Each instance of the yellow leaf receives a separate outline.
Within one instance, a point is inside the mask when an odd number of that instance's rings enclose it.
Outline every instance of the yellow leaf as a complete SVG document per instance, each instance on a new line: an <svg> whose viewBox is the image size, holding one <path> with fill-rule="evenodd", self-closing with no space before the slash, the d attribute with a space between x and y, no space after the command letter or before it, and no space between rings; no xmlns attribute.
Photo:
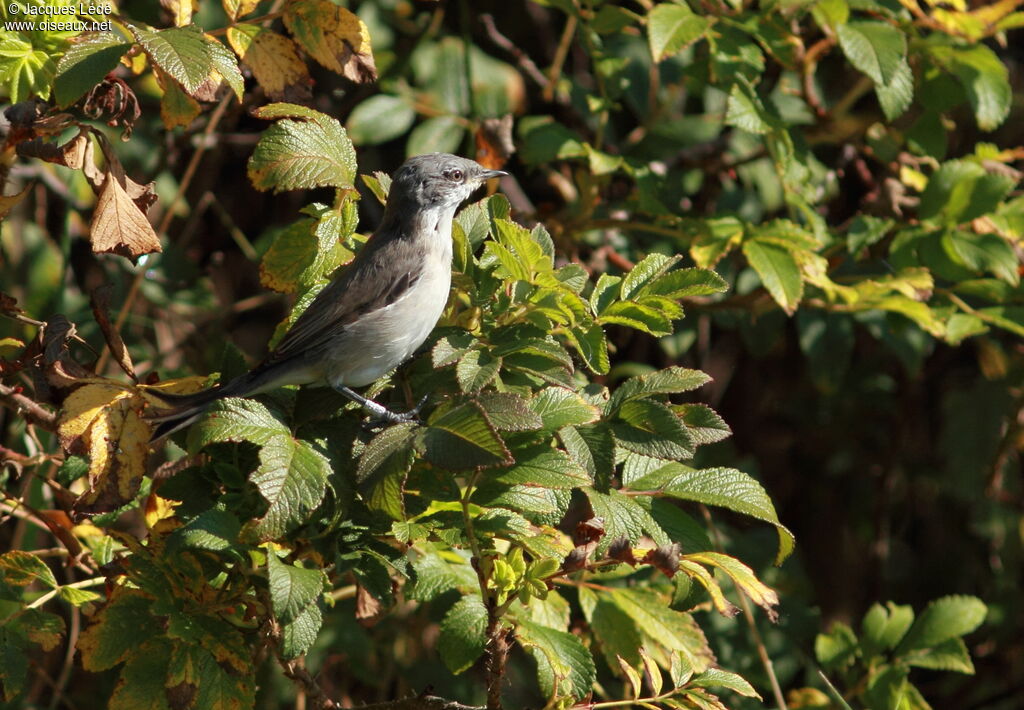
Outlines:
<svg viewBox="0 0 1024 710"><path fill-rule="evenodd" d="M163 498L152 492L147 498L145 506L145 521L148 528L152 529L158 522L172 518L176 508L181 504L181 502Z"/></svg>
<svg viewBox="0 0 1024 710"><path fill-rule="evenodd" d="M160 104L161 119L166 129L170 130L176 127L187 128L202 110L199 103L185 92L181 86L172 78L157 69L156 75L163 92Z"/></svg>
<svg viewBox="0 0 1024 710"><path fill-rule="evenodd" d="M187 377L167 380L154 384L137 386L138 394L142 396L148 404L158 407L165 408L168 404L158 396L162 394L173 394L178 395L191 394L210 387L210 378L206 376L189 376Z"/></svg>
<svg viewBox="0 0 1024 710"><path fill-rule="evenodd" d="M172 15L173 24L177 27L181 27L191 23L193 14L197 9L195 0L160 0L160 5Z"/></svg>
<svg viewBox="0 0 1024 710"><path fill-rule="evenodd" d="M284 23L298 43L318 62L325 67L359 83L375 81L377 74L372 52L368 28L354 13L327 0L296 0L287 5L284 12Z"/></svg>
<svg viewBox="0 0 1024 710"><path fill-rule="evenodd" d="M252 12L261 0L222 0L222 6L229 19L235 20Z"/></svg>
<svg viewBox="0 0 1024 710"><path fill-rule="evenodd" d="M919 171L903 165L900 170L900 181L904 184L922 193L927 185L928 179L923 173Z"/></svg>
<svg viewBox="0 0 1024 710"><path fill-rule="evenodd" d="M310 94L312 81L305 63L300 56L296 44L290 39L278 33L253 25L243 23L227 29L227 40L235 52L252 72L257 81L272 100L295 100Z"/></svg>

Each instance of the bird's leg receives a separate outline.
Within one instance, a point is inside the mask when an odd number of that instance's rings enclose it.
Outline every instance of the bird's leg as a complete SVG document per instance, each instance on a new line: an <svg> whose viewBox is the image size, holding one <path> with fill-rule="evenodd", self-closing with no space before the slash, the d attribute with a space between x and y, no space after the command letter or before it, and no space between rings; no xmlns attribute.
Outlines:
<svg viewBox="0 0 1024 710"><path fill-rule="evenodd" d="M382 405L359 394L347 387L338 385L333 389L361 406L378 420L390 423L397 423L414 421L418 419L420 410L426 401L428 396L423 397L413 409L403 413L393 412Z"/></svg>

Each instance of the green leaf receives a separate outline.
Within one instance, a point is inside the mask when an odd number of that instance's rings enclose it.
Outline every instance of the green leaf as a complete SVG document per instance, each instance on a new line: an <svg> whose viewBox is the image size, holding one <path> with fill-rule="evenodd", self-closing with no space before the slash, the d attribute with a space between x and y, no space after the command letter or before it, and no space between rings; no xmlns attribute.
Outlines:
<svg viewBox="0 0 1024 710"><path fill-rule="evenodd" d="M483 350L474 349L467 352L459 361L456 367L456 376L461 390L466 393L478 392L489 384L497 377L502 365L502 358Z"/></svg>
<svg viewBox="0 0 1024 710"><path fill-rule="evenodd" d="M873 80L876 85L886 86L891 84L905 61L907 47L906 36L902 31L886 23L878 21L854 21L836 27L836 36L845 55L854 66Z"/></svg>
<svg viewBox="0 0 1024 710"><path fill-rule="evenodd" d="M791 532L780 523L773 505L763 487L748 475L735 469L719 468L696 470L677 464L668 464L679 468L680 473L662 488L661 493L666 496L699 502L708 505L723 507L776 525L779 537L779 548L776 558L776 564L780 564L792 552L795 540Z"/></svg>
<svg viewBox="0 0 1024 710"><path fill-rule="evenodd" d="M692 267L669 271L644 284L635 294L637 298L653 295L668 297L674 299L690 298L711 295L723 292L728 289L728 284L722 277L712 270Z"/></svg>
<svg viewBox="0 0 1024 710"><path fill-rule="evenodd" d="M395 520L404 520L406 516L403 492L406 479L414 459L414 423L399 423L384 430L371 440L362 453L356 473L356 480L369 508L383 512Z"/></svg>
<svg viewBox="0 0 1024 710"><path fill-rule="evenodd" d="M2 683L4 700L12 701L24 690L29 664L28 646L23 636L16 632L11 623L0 628L0 679Z"/></svg>
<svg viewBox="0 0 1024 710"><path fill-rule="evenodd" d="M647 399L634 399L626 402L618 409L617 418L611 424L618 445L630 451L647 456L669 460L687 459L693 456L695 449L693 441L685 427L671 409L662 403Z"/></svg>
<svg viewBox="0 0 1024 710"><path fill-rule="evenodd" d="M169 549L174 549L174 546L215 551L229 550L237 544L241 530L241 525L237 517L231 512L215 508L204 511L173 532L169 540Z"/></svg>
<svg viewBox="0 0 1024 710"><path fill-rule="evenodd" d="M538 664L538 676L542 690L549 698L570 696L578 700L590 695L596 678L596 670L592 656L578 636L524 619L520 619L516 626L516 637L521 646L531 651Z"/></svg>
<svg viewBox="0 0 1024 710"><path fill-rule="evenodd" d="M529 431L543 428L543 419L538 413L531 409L529 400L518 394L513 393L488 391L478 394L477 400L487 417L498 431Z"/></svg>
<svg viewBox="0 0 1024 710"><path fill-rule="evenodd" d="M305 522L308 515L314 511L323 499L331 469L330 462L306 442L293 439L289 434L274 437L262 447L259 454L260 464L250 478L269 505L265 515L253 523L253 531L263 540L275 539Z"/></svg>
<svg viewBox="0 0 1024 710"><path fill-rule="evenodd" d="M975 630L984 620L987 614L987 606L979 599L972 596L955 595L940 598L931 602L919 615L895 651L896 656L902 655L910 651L932 647L942 643L952 638L963 636Z"/></svg>
<svg viewBox="0 0 1024 710"><path fill-rule="evenodd" d="M443 152L452 153L457 152L462 142L466 129L454 116L436 116L424 120L411 131L406 146L406 156L421 155L434 152Z"/></svg>
<svg viewBox="0 0 1024 710"><path fill-rule="evenodd" d="M768 111L752 86L746 81L738 81L733 84L728 97L725 121L727 125L734 126L750 133L761 135L769 133L775 129L777 122L776 118Z"/></svg>
<svg viewBox="0 0 1024 710"><path fill-rule="evenodd" d="M155 625L150 610L151 600L141 591L125 587L115 589L107 603L92 618L89 625L82 634L79 643L83 669L91 671L101 671L110 669L123 661L148 639L161 631Z"/></svg>
<svg viewBox="0 0 1024 710"><path fill-rule="evenodd" d="M479 404L469 402L432 416L427 427L421 429L417 434L417 448L428 461L442 468L455 471L510 464L513 460L503 441L487 418Z"/></svg>
<svg viewBox="0 0 1024 710"><path fill-rule="evenodd" d="M803 284L799 267L793 255L788 249L773 243L754 240L749 240L743 243L743 251L748 261L757 273L766 289L787 314L793 314L803 294Z"/></svg>
<svg viewBox="0 0 1024 710"><path fill-rule="evenodd" d="M902 710L902 708L914 708L918 710L913 704L907 702L908 690L913 687L907 682L908 668L896 666L882 666L877 672L870 676L867 687L863 694L863 698L867 706L875 710Z"/></svg>
<svg viewBox="0 0 1024 710"><path fill-rule="evenodd" d="M850 627L840 622L835 622L827 634L817 634L815 641L815 656L818 662L827 670L839 669L847 665L855 656L857 649L857 638Z"/></svg>
<svg viewBox="0 0 1024 710"><path fill-rule="evenodd" d="M281 653L284 659L293 659L303 655L312 647L316 640L323 621L322 613L318 605L314 603L305 607L294 620L281 626Z"/></svg>
<svg viewBox="0 0 1024 710"><path fill-rule="evenodd" d="M740 675L717 668L711 668L694 677L687 683L687 687L718 688L725 688L733 691L745 697L761 698L754 688Z"/></svg>
<svg viewBox="0 0 1024 710"><path fill-rule="evenodd" d="M12 103L24 101L34 95L44 99L49 98L52 81L56 71L56 64L46 51L34 48L32 43L10 32L5 32L0 38L0 81L5 84Z"/></svg>
<svg viewBox="0 0 1024 710"><path fill-rule="evenodd" d="M905 58L899 64L889 84L876 84L875 89L879 103L888 122L893 121L905 112L913 102L914 90L914 82L913 73Z"/></svg>
<svg viewBox="0 0 1024 710"><path fill-rule="evenodd" d="M702 673L708 669L714 657L703 633L692 617L688 614L671 610L654 590L635 588L631 589L617 588L609 594L611 598L619 608L623 610L643 634L650 640L651 644L682 652L696 673Z"/></svg>
<svg viewBox="0 0 1024 710"><path fill-rule="evenodd" d="M954 225L964 223L993 211L1014 187L1015 181L1005 176L987 173L980 164L964 160L945 162L930 178L921 198L919 213L922 219L939 219L943 224Z"/></svg>
<svg viewBox="0 0 1024 710"><path fill-rule="evenodd" d="M209 443L232 441L236 442L247 441L263 446L276 437L290 434L288 428L273 416L265 406L255 400L240 398L225 398L214 402L203 419L189 430L187 451L194 454Z"/></svg>
<svg viewBox="0 0 1024 710"><path fill-rule="evenodd" d="M701 445L713 443L723 440L731 435L732 431L723 419L712 409L706 405L700 404L687 404L674 407L695 443Z"/></svg>
<svg viewBox="0 0 1024 710"><path fill-rule="evenodd" d="M961 638L952 638L928 648L917 651L909 652L900 659L909 665L936 670L957 672L974 675L975 670L965 643Z"/></svg>
<svg viewBox="0 0 1024 710"><path fill-rule="evenodd" d="M646 17L648 41L654 62L660 62L665 58L674 55L703 37L711 23L709 19L695 14L689 7L683 4L659 3L652 8Z"/></svg>
<svg viewBox="0 0 1024 710"><path fill-rule="evenodd" d="M598 319L602 325L613 324L621 325L657 336L670 335L673 331L671 320L654 308L631 302L619 301L611 304Z"/></svg>
<svg viewBox="0 0 1024 710"><path fill-rule="evenodd" d="M248 175L254 187L262 191L273 189L275 193L280 191L327 186L352 190L357 170L355 152L345 130L337 120L323 114L288 104L272 104L263 108L255 114L263 118L272 118L284 110L303 116L305 120L281 119L264 131L248 163Z"/></svg>
<svg viewBox="0 0 1024 710"><path fill-rule="evenodd" d="M975 272L988 272L1016 287L1020 282L1018 268L1020 263L1013 247L1004 239L995 233L977 234L956 230L947 230L942 237L942 246L952 259Z"/></svg>
<svg viewBox="0 0 1024 710"><path fill-rule="evenodd" d="M105 78L107 74L117 66L120 59L132 45L121 37L110 32L100 32L95 34L83 36L83 41L72 43L58 62L54 82L54 91L56 103L63 108L75 102Z"/></svg>
<svg viewBox="0 0 1024 710"><path fill-rule="evenodd" d="M610 489L606 494L590 488L584 490L595 516L604 520L605 535L598 547L599 553L603 553L611 542L623 536L633 544L646 533L659 544L667 544L670 540L645 509L632 497L626 495L615 489Z"/></svg>
<svg viewBox="0 0 1024 710"><path fill-rule="evenodd" d="M616 388L612 395L607 408L610 415L616 413L622 405L629 401L654 395L675 394L694 390L712 380L706 373L696 370L675 366L631 378Z"/></svg>
<svg viewBox="0 0 1024 710"><path fill-rule="evenodd" d="M525 164L534 165L572 158L586 157L583 137L548 116L526 116L518 120L518 131L520 135L519 157Z"/></svg>
<svg viewBox="0 0 1024 710"><path fill-rule="evenodd" d="M132 33L152 62L180 83L190 95L195 94L214 68L214 63L209 44L201 29L194 25L153 31L136 26L130 25Z"/></svg>
<svg viewBox="0 0 1024 710"><path fill-rule="evenodd" d="M870 658L880 652L893 649L904 636L914 620L914 611L909 605L903 606L888 602L885 607L877 603L870 608L862 622L862 631L861 646L866 657Z"/></svg>
<svg viewBox="0 0 1024 710"><path fill-rule="evenodd" d="M568 334L572 343L588 368L596 374L607 374L610 368L607 341L603 328L596 323L588 327L582 327L578 326L571 328Z"/></svg>
<svg viewBox="0 0 1024 710"><path fill-rule="evenodd" d="M548 431L560 429L566 426L587 424L596 421L600 415L599 409L585 400L580 394L561 387L548 387L537 394L529 403L530 408L541 417L543 429Z"/></svg>
<svg viewBox="0 0 1024 710"><path fill-rule="evenodd" d="M941 45L930 45L927 49L935 63L954 76L964 88L978 124L982 130L991 131L998 127L1009 115L1013 94L1009 81L1007 67L990 48L982 44L975 44L968 47Z"/></svg>
<svg viewBox="0 0 1024 710"><path fill-rule="evenodd" d="M416 112L407 100L396 96L385 94L377 94L359 103L351 113L346 125L348 134L353 143L360 146L381 144L391 140L407 132L415 120Z"/></svg>
<svg viewBox="0 0 1024 710"><path fill-rule="evenodd" d="M847 248L850 254L857 256L866 248L882 240L895 224L894 220L862 215L857 215L851 223L847 232Z"/></svg>
<svg viewBox="0 0 1024 710"><path fill-rule="evenodd" d="M455 603L445 616L440 626L440 633L437 644L442 659L449 670L457 674L467 670L483 652L486 645L487 613L480 596L471 595L464 597Z"/></svg>
<svg viewBox="0 0 1024 710"><path fill-rule="evenodd" d="M565 453L544 444L517 451L516 463L507 469L498 472L489 477L496 481L511 485L535 486L546 488L564 488L569 489L591 484L590 479L585 470Z"/></svg>
<svg viewBox="0 0 1024 710"><path fill-rule="evenodd" d="M577 463L583 467L594 482L595 487L602 491L607 489L614 471L615 461L615 440L610 428L605 422L593 425L583 426L567 426L559 429L559 436L567 452Z"/></svg>
<svg viewBox="0 0 1024 710"><path fill-rule="evenodd" d="M51 569L42 559L30 553L19 550L12 550L0 555L0 570L3 574L3 579L6 583L18 586L27 586L38 582L51 589L59 587L57 581Z"/></svg>
<svg viewBox="0 0 1024 710"><path fill-rule="evenodd" d="M455 589L465 590L478 588L478 581L475 573L468 563L459 558L450 559L454 553L447 553L443 556L428 545L425 551L413 562L414 582L408 593L409 598L416 601L427 602L434 600L445 592Z"/></svg>
<svg viewBox="0 0 1024 710"><path fill-rule="evenodd" d="M681 260L680 256L669 257L659 253L651 253L635 265L623 278L620 287L620 298L624 300L634 298L642 288L650 284Z"/></svg>
<svg viewBox="0 0 1024 710"><path fill-rule="evenodd" d="M282 562L272 550L267 551L267 564L268 586L275 619L284 624L292 623L309 605L314 605L323 592L327 577L321 569L309 569Z"/></svg>
<svg viewBox="0 0 1024 710"><path fill-rule="evenodd" d="M59 595L61 598L74 606L78 607L102 599L101 595L88 589L84 589L68 586L64 586L59 589Z"/></svg>

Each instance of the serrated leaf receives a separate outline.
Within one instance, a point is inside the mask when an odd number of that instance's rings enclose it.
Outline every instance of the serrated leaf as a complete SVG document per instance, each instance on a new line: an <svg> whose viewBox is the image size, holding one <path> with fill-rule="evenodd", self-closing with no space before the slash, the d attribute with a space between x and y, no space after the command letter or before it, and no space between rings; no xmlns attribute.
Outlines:
<svg viewBox="0 0 1024 710"><path fill-rule="evenodd" d="M122 662L140 645L159 631L155 626L150 610L151 600L140 591L126 587L115 587L106 605L92 617L88 626L82 633L79 644L83 668L90 671L101 671L109 669Z"/></svg>
<svg viewBox="0 0 1024 710"><path fill-rule="evenodd" d="M249 478L269 505L266 514L253 523L254 532L263 540L275 539L305 522L308 516L319 505L325 494L327 479L331 472L330 461L304 441L295 440L289 435L278 435L270 439L260 450L260 465Z"/></svg>
<svg viewBox="0 0 1024 710"><path fill-rule="evenodd" d="M38 582L52 589L58 586L57 580L48 565L40 558L30 553L18 550L12 550L0 555L0 570L6 583L18 586L26 586Z"/></svg>
<svg viewBox="0 0 1024 710"><path fill-rule="evenodd" d="M928 648L911 652L903 656L901 660L909 665L936 670L959 672L973 675L975 670L966 645L961 638L952 638Z"/></svg>
<svg viewBox="0 0 1024 710"><path fill-rule="evenodd" d="M255 188L264 191L272 189L276 192L326 186L352 190L357 170L354 148L344 129L337 120L320 113L288 104L273 104L263 107L256 115L271 119L283 111L291 115L303 116L307 120L281 119L264 131L248 163L248 175Z"/></svg>
<svg viewBox="0 0 1024 710"><path fill-rule="evenodd" d="M606 494L589 488L584 488L584 492L591 506L595 517L603 519L605 528L605 535L598 547L598 552L603 553L610 543L623 536L633 544L646 534L659 544L667 544L669 539L646 510L631 496L626 495L615 489L610 489Z"/></svg>
<svg viewBox="0 0 1024 710"><path fill-rule="evenodd" d="M450 671L457 674L467 670L483 652L486 645L487 612L480 597L471 595L463 597L448 611L440 625L440 633L437 644L442 659Z"/></svg>
<svg viewBox="0 0 1024 710"><path fill-rule="evenodd" d="M193 25L177 27L155 31L136 26L130 26L132 33L152 62L180 83L189 94L195 94L207 79L214 68L214 63L208 43L201 30Z"/></svg>
<svg viewBox="0 0 1024 710"><path fill-rule="evenodd" d="M642 286L635 294L637 298L653 295L664 296L674 299L689 298L716 294L728 290L728 284L720 275L709 269L692 267L683 269L676 269L660 275Z"/></svg>
<svg viewBox="0 0 1024 710"><path fill-rule="evenodd" d="M272 550L267 553L267 566L268 588L275 617L281 624L288 624L297 619L309 605L314 605L323 592L327 578L322 569L309 569L282 562Z"/></svg>
<svg viewBox="0 0 1024 710"><path fill-rule="evenodd" d="M651 253L634 265L623 278L620 285L620 299L625 300L635 298L643 288L651 283L670 269L681 260L682 256L669 257L659 253Z"/></svg>
<svg viewBox="0 0 1024 710"><path fill-rule="evenodd" d="M293 0L285 6L283 19L286 26L305 51L324 67L358 83L374 81L377 75L368 28L356 14L327 0Z"/></svg>
<svg viewBox="0 0 1024 710"><path fill-rule="evenodd" d="M209 443L232 441L236 442L247 441L263 446L276 437L290 434L289 430L284 424L274 417L264 405L254 400L241 398L224 398L214 402L203 419L189 430L188 441L188 449L190 453L196 453Z"/></svg>
<svg viewBox="0 0 1024 710"><path fill-rule="evenodd" d="M803 294L803 285L800 268L792 253L787 249L774 243L750 240L743 243L743 251L748 261L757 273L766 289L787 314L793 314Z"/></svg>
<svg viewBox="0 0 1024 710"><path fill-rule="evenodd" d="M360 458L356 474L356 479L370 509L382 511L396 521L405 519L404 490L405 481L414 459L413 441L415 424L400 423L386 429L376 436L365 448Z"/></svg>
<svg viewBox="0 0 1024 710"><path fill-rule="evenodd" d="M57 64L54 80L54 96L58 106L65 107L75 102L105 78L107 74L116 67L121 57L132 46L121 37L111 32L100 32L81 36L81 41L71 43Z"/></svg>
<svg viewBox="0 0 1024 710"><path fill-rule="evenodd" d="M817 634L815 641L815 656L817 660L827 670L833 670L847 665L855 656L857 649L857 638L850 627L840 622L835 622L826 634Z"/></svg>
<svg viewBox="0 0 1024 710"><path fill-rule="evenodd" d="M617 444L623 448L645 456L670 460L688 459L693 456L695 449L692 438L682 423L670 408L663 404L649 399L633 399L623 403L617 410L617 419L612 421L612 428Z"/></svg>
<svg viewBox="0 0 1024 710"><path fill-rule="evenodd" d="M416 601L429 602L451 589L469 589L478 588L478 581L475 573L468 563L463 560L456 562L428 547L427 551L423 553L413 562L414 582L408 592L409 598Z"/></svg>
<svg viewBox="0 0 1024 710"><path fill-rule="evenodd" d="M870 658L881 651L893 649L904 636L914 620L914 611L909 605L903 606L898 605L888 601L885 607L877 603L870 608L862 622L862 631L861 646L865 655Z"/></svg>
<svg viewBox="0 0 1024 710"><path fill-rule="evenodd" d="M407 100L400 97L387 94L377 94L358 104L349 116L346 126L350 139L357 145L377 145L391 140L407 132L415 120L416 112Z"/></svg>
<svg viewBox="0 0 1024 710"><path fill-rule="evenodd" d="M1007 176L987 173L980 164L964 160L947 161L929 178L927 186L921 196L920 215L922 219L938 219L945 224L954 225L970 221L993 211L1014 187L1015 181Z"/></svg>
<svg viewBox="0 0 1024 710"><path fill-rule="evenodd" d="M673 366L662 370L630 378L615 389L608 404L607 411L611 414L617 412L622 405L629 401L654 395L675 394L695 390L710 381L711 377L705 373L697 370Z"/></svg>
<svg viewBox="0 0 1024 710"><path fill-rule="evenodd" d="M530 408L540 416L545 430L555 430L566 426L587 424L596 421L600 415L598 408L588 402L579 394L570 390L559 387L548 387L537 394L529 403Z"/></svg>
<svg viewBox="0 0 1024 710"><path fill-rule="evenodd" d="M608 488L615 465L615 440L610 428L605 422L586 426L567 426L559 429L559 436L568 454L585 469L594 482L594 486L603 492Z"/></svg>
<svg viewBox="0 0 1024 710"><path fill-rule="evenodd" d="M607 374L610 368L606 335L602 327L596 323L588 327L576 326L570 329L569 334L572 343L588 368L596 374Z"/></svg>
<svg viewBox="0 0 1024 710"><path fill-rule="evenodd" d="M218 40L206 34L208 46L213 68L228 85L239 101L243 99L244 85L244 80L238 65L238 61L233 53ZM184 0L189 3L192 0Z"/></svg>
<svg viewBox="0 0 1024 710"><path fill-rule="evenodd" d="M887 121L893 121L904 113L912 104L914 92L914 82L913 73L905 58L899 64L889 84L876 85L875 89L878 100Z"/></svg>
<svg viewBox="0 0 1024 710"><path fill-rule="evenodd" d="M611 304L597 320L603 325L623 325L656 336L661 336L671 334L673 329L670 319L656 309L638 303L622 301L618 301Z"/></svg>
<svg viewBox="0 0 1024 710"><path fill-rule="evenodd" d="M748 475L735 469L719 468L696 470L677 464L668 464L677 468L681 472L660 490L663 495L726 508L776 525L779 537L779 548L776 558L776 564L780 564L792 551L795 541L793 535L779 521L773 504L761 485Z"/></svg>
<svg viewBox="0 0 1024 710"><path fill-rule="evenodd" d="M241 524L236 516L229 511L218 509L210 509L203 512L172 533L169 545L180 545L188 548L218 551L230 549L236 545L241 531Z"/></svg>
<svg viewBox="0 0 1024 710"><path fill-rule="evenodd" d="M497 377L502 365L502 358L483 350L473 349L464 354L456 365L456 378L462 391L466 393L478 392L489 384Z"/></svg>
<svg viewBox="0 0 1024 710"><path fill-rule="evenodd" d="M932 647L951 639L963 636L973 631L982 624L987 614L987 606L979 599L973 596L955 595L934 600L921 612L894 652L898 656L910 651Z"/></svg>
<svg viewBox="0 0 1024 710"><path fill-rule="evenodd" d="M649 589L617 589L610 593L610 598L632 621L643 635L650 640L650 645L662 647L683 653L696 673L701 673L707 670L714 657L700 628L689 614L670 609L657 593Z"/></svg>
<svg viewBox="0 0 1024 710"><path fill-rule="evenodd" d="M83 589L70 586L62 586L59 591L59 596L65 601L77 607L102 599L102 595L87 589Z"/></svg>
<svg viewBox="0 0 1024 710"><path fill-rule="evenodd" d="M541 445L523 449L518 449L516 463L508 468L488 476L492 480L511 485L535 486L545 488L564 488L569 489L589 485L591 481L585 470L565 453L546 445Z"/></svg>
<svg viewBox="0 0 1024 710"><path fill-rule="evenodd" d="M990 48L982 44L963 47L936 44L928 46L928 52L937 64L955 77L963 86L979 127L986 131L995 130L1009 115L1013 93L1008 78L1008 68Z"/></svg>
<svg viewBox="0 0 1024 710"><path fill-rule="evenodd" d="M292 659L300 657L308 651L316 641L323 620L322 613L318 605L314 603L305 607L293 621L281 625L281 654L284 659Z"/></svg>
<svg viewBox="0 0 1024 710"><path fill-rule="evenodd" d="M886 23L877 21L856 21L836 26L836 36L845 55L855 67L868 76L878 85L890 85L901 64L905 64L906 50L906 35L900 30Z"/></svg>
<svg viewBox="0 0 1024 710"><path fill-rule="evenodd" d="M674 407L695 443L699 445L714 443L729 437L732 433L731 429L721 417L712 409L708 406L703 404L686 404Z"/></svg>
<svg viewBox="0 0 1024 710"><path fill-rule="evenodd" d="M708 18L696 15L687 5L671 3L659 3L652 8L646 17L648 41L652 56L655 62L659 62L663 59L679 52L694 42L702 38L712 23Z"/></svg>
<svg viewBox="0 0 1024 710"><path fill-rule="evenodd" d="M773 618L777 615L773 608L779 601L777 594L758 579L751 569L735 558L720 553L707 551L685 555L685 559L721 569L732 580L735 586L753 602L764 609Z"/></svg>
<svg viewBox="0 0 1024 710"><path fill-rule="evenodd" d="M268 29L252 24L240 23L227 28L227 38L232 48L250 70L269 98L277 101L309 95L312 81L305 63L299 53L297 45L289 38Z"/></svg>
<svg viewBox="0 0 1024 710"><path fill-rule="evenodd" d="M497 433L478 404L470 402L455 407L431 418L427 426L417 433L417 447L428 461L443 468L454 471L510 464L513 460L501 437Z"/></svg>
<svg viewBox="0 0 1024 710"><path fill-rule="evenodd" d="M1013 247L1004 239L996 234L977 234L956 230L947 230L942 237L942 246L950 257L964 266L976 272L988 272L1015 286L1020 283L1019 260Z"/></svg>
<svg viewBox="0 0 1024 710"><path fill-rule="evenodd" d="M760 98L750 84L745 81L737 81L730 90L727 106L725 121L727 125L734 126L750 133L761 135L767 134L774 130L777 120L768 112ZM702 265L710 265L710 261L706 259L697 262Z"/></svg>
<svg viewBox="0 0 1024 710"><path fill-rule="evenodd" d="M543 418L530 407L530 401L518 394L502 392L489 392L479 393L477 401L492 424L498 431L529 431L543 428Z"/></svg>
<svg viewBox="0 0 1024 710"><path fill-rule="evenodd" d="M596 676L596 670L592 656L579 638L573 634L521 619L516 627L516 638L523 647L531 650L538 663L538 674L542 688L549 697L560 697L569 696L580 700L590 695Z"/></svg>
<svg viewBox="0 0 1024 710"><path fill-rule="evenodd" d="M717 668L710 668L689 680L686 687L721 688L725 688L733 691L745 697L761 698L751 684L738 674Z"/></svg>

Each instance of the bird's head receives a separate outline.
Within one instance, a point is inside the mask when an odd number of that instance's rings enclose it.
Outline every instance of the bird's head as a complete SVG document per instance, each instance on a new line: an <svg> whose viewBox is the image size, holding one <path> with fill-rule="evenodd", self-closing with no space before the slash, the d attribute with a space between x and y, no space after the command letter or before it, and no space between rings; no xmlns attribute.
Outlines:
<svg viewBox="0 0 1024 710"><path fill-rule="evenodd" d="M455 209L488 179L505 175L504 171L487 169L472 160L445 153L434 153L411 157L394 173L388 201L389 208L424 210L443 209Z"/></svg>

